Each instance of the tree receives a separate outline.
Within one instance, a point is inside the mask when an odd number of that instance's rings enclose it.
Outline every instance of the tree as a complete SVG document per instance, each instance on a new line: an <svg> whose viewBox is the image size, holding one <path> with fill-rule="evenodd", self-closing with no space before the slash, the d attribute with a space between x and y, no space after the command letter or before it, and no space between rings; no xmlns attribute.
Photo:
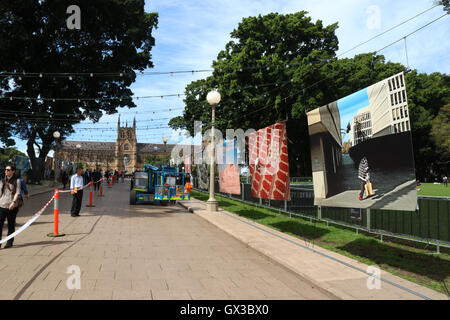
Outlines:
<svg viewBox="0 0 450 320"><path fill-rule="evenodd" d="M146 158L146 163L153 164L151 165L157 166L164 165L168 164L170 159L170 155L147 155Z"/></svg>
<svg viewBox="0 0 450 320"><path fill-rule="evenodd" d="M324 27L319 19L314 24L304 11L293 14L281 15L274 13L263 16L245 18L231 34L232 39L218 55L217 61L213 62L214 72L210 77L192 82L186 88L185 108L183 116L172 119L169 123L173 128L183 128L193 134L194 119L210 125L211 109L206 100L207 91L217 87L222 96L222 101L216 111L217 127L224 132L226 128L251 128L258 129L278 121L287 119L289 157L291 174L300 175L311 175L311 162L309 150L309 139L306 112L343 97L394 74L407 69L401 64L386 62L384 56L371 53L358 55L351 59L334 59L338 44L335 34L337 23Z"/></svg>
<svg viewBox="0 0 450 320"><path fill-rule="evenodd" d="M443 10L450 14L450 0L441 0L436 2L438 3L438 4L443 6Z"/></svg>
<svg viewBox="0 0 450 320"><path fill-rule="evenodd" d="M86 119L98 121L104 112L111 114L115 113L118 107L136 107L130 97L132 93L129 87L135 80L136 76L134 70L142 70L153 66L150 52L155 43L151 33L157 26L157 13L144 13L144 0L98 0L94 1L80 0L74 2L81 8L81 30L71 30L67 28L66 19L70 16L65 12L74 0L51 0L47 1L29 0L18 1L10 0L2 0L0 7L0 72L31 73L44 73L43 77L34 77L14 75L0 75L0 91L7 99L0 100L3 127L0 131L0 138L4 145L12 145L11 136L16 135L27 141L27 151L33 170L33 179L38 181L42 174L45 157L54 146L53 132L58 130L63 138L74 131L72 126ZM51 101L39 99L45 97L82 99L79 101ZM111 76L106 75L91 77L89 73L115 73ZM10 99L8 97L30 97L26 100ZM84 74L68 78L73 73ZM125 97L122 99L108 99L111 97Z"/></svg>
<svg viewBox="0 0 450 320"><path fill-rule="evenodd" d="M185 109L182 117L173 118L168 124L174 128L183 128L193 134L194 119L210 125L211 109L206 100L207 93L213 88L217 88L222 96L220 107L216 110L217 128L225 132L225 128L253 128L258 129L290 116L296 96L289 97L303 84L303 79L296 77L292 83L294 72L313 75L317 65L333 57L339 45L335 33L338 24L324 26L320 20L313 23L304 10L293 14L284 15L273 13L263 16L244 18L237 28L231 32L231 40L219 54L213 64L214 71L211 77L190 83L186 88ZM294 129L297 125L291 122L287 125L292 124Z"/></svg>
<svg viewBox="0 0 450 320"><path fill-rule="evenodd" d="M433 120L430 134L432 139L434 142L438 151L438 155L440 156L440 160L444 162L450 161L450 103L444 106L440 109L438 114Z"/></svg>
<svg viewBox="0 0 450 320"><path fill-rule="evenodd" d="M25 154L13 147L8 147L6 148L0 148L0 168L4 168L7 165L11 163L15 164L15 156L19 155L20 156L25 156ZM3 174L3 173L4 172L0 173Z"/></svg>
<svg viewBox="0 0 450 320"><path fill-rule="evenodd" d="M450 76L445 74L435 73L430 74L418 73L415 69L405 75L406 88L407 94L413 146L415 158L416 177L422 180L426 177L431 177L432 172L440 171L436 161L443 156L438 153L442 150L436 148L436 145L430 135L433 123L433 119L437 116L441 107L450 101Z"/></svg>

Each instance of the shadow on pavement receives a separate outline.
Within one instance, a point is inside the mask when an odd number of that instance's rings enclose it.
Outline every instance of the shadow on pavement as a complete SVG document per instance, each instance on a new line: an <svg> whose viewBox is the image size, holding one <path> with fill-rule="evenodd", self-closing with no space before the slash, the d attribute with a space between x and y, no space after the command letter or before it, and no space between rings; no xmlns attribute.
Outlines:
<svg viewBox="0 0 450 320"><path fill-rule="evenodd" d="M46 241L33 242L25 244L20 244L14 245L14 247L19 248L31 246L51 245L56 245L74 242L72 241L55 241L50 240Z"/></svg>

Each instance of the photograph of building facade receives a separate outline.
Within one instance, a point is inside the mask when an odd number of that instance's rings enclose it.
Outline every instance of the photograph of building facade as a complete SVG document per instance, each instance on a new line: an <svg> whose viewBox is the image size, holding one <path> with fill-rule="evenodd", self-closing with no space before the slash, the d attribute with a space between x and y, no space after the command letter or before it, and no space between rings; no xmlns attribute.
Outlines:
<svg viewBox="0 0 450 320"><path fill-rule="evenodd" d="M308 126L310 138L312 165L312 173L313 177L315 194L322 198L325 198L337 192L333 181L340 165L342 160L342 152L341 154L342 144L340 114L336 101L323 107L315 109L307 113L308 119Z"/></svg>
<svg viewBox="0 0 450 320"><path fill-rule="evenodd" d="M352 119L350 135L351 142L351 146L354 146L365 138L378 137L385 135L408 131L410 131L410 123L405 84L404 83L403 73L391 77L367 88L369 102L370 104L366 107L359 109L357 114ZM357 134L359 125L362 136Z"/></svg>
<svg viewBox="0 0 450 320"><path fill-rule="evenodd" d="M312 169L316 205L357 208L368 208L415 211L417 204L417 192L415 186L415 173L407 98L403 73L399 73L332 103L313 110L307 113L310 138ZM358 167L364 158L368 162L369 180L376 192L374 197L366 197L363 188L365 184L359 179Z"/></svg>
<svg viewBox="0 0 450 320"><path fill-rule="evenodd" d="M62 169L69 167L75 163L81 162L85 164L87 169L94 170L94 169L126 171L130 173L143 168L143 164L147 162L147 156L154 156L165 157L170 156L172 149L177 145L171 144L166 144L138 143L136 135L136 124L135 119L131 127L121 125L119 116L117 127L117 138L115 142L111 142L73 141L62 141L57 150L57 161L62 163Z"/></svg>

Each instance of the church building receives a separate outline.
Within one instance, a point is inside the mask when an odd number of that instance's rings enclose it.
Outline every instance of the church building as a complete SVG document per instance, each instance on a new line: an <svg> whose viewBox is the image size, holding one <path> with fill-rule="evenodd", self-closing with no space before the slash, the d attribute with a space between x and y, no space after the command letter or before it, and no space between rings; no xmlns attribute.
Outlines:
<svg viewBox="0 0 450 320"><path fill-rule="evenodd" d="M125 171L131 173L138 169L142 169L144 163L149 163L148 158L168 162L172 149L176 146L173 144L166 144L138 143L136 135L136 120L134 119L132 127L126 125L122 127L120 121L120 115L117 126L117 138L116 142L99 142L83 141L62 141L57 152L57 161L63 164L63 168L79 162L86 164L86 169L94 170L95 169Z"/></svg>

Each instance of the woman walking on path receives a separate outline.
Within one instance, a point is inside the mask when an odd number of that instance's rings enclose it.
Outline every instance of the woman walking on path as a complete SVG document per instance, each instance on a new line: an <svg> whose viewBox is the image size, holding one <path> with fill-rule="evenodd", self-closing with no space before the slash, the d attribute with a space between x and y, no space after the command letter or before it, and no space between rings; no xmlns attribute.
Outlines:
<svg viewBox="0 0 450 320"><path fill-rule="evenodd" d="M363 201L363 197L365 189L365 185L370 182L369 170L367 158L363 157L360 162L359 164L358 173L358 177L361 181L361 188L358 199Z"/></svg>
<svg viewBox="0 0 450 320"><path fill-rule="evenodd" d="M15 232L15 225L16 217L18 210L18 204L19 196L21 193L21 184L15 176L16 169L14 165L7 165L5 169L5 177L0 180L0 239L1 241L2 232L5 219L7 219L8 225L8 235L9 235ZM12 238L7 241L5 248L10 248L13 244L14 238Z"/></svg>

